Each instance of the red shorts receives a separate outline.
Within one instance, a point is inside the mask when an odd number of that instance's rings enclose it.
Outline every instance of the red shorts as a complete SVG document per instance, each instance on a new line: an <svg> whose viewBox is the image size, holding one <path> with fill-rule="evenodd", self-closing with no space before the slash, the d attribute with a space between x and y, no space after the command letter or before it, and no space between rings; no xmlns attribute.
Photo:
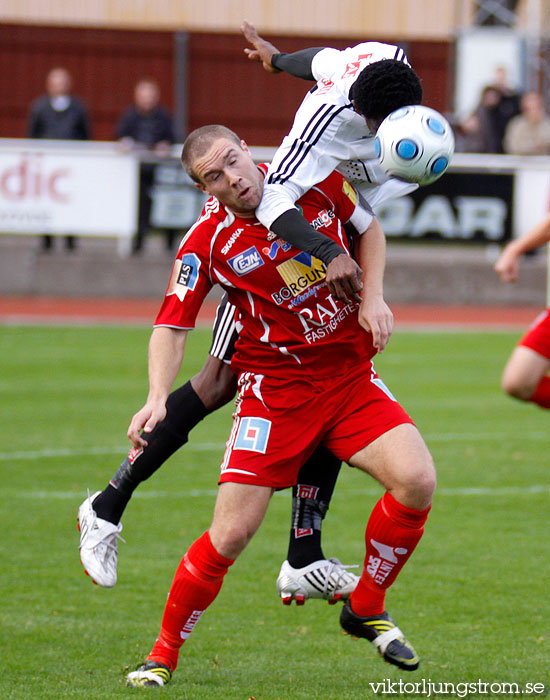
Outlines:
<svg viewBox="0 0 550 700"><path fill-rule="evenodd" d="M378 377L370 361L340 376L312 382L307 380L283 380L251 373L242 373L239 378L239 388L233 426L226 448L219 483L234 482L278 488L284 488L294 485L300 468L320 442L343 461L347 461L356 453L384 433L400 424L414 423Z"/></svg>
<svg viewBox="0 0 550 700"><path fill-rule="evenodd" d="M550 310L546 310L539 315L530 326L527 332L518 343L518 345L528 347L545 358L550 359Z"/></svg>

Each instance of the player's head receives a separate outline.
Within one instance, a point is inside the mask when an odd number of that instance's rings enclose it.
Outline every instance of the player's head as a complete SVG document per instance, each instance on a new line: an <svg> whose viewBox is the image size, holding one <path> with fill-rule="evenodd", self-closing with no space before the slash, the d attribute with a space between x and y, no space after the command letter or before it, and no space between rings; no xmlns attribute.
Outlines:
<svg viewBox="0 0 550 700"><path fill-rule="evenodd" d="M363 69L352 86L351 98L355 108L365 119L370 129L374 132L382 121L393 111L403 106L421 103L423 93L420 79L411 67L402 61L391 59L384 59L370 64Z"/></svg>
<svg viewBox="0 0 550 700"><path fill-rule="evenodd" d="M252 216L261 199L263 191L263 174L256 166L247 145L231 130L221 125L208 125L194 130L185 140L181 156L183 167L200 189L214 196L235 213L240 216Z"/></svg>

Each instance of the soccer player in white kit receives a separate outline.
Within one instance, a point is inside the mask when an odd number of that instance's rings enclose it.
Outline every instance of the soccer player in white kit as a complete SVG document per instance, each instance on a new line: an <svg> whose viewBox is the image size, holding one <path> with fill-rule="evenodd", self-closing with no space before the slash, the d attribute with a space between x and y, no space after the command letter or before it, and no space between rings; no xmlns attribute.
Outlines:
<svg viewBox="0 0 550 700"><path fill-rule="evenodd" d="M245 21L240 29L255 49L244 49L250 59L261 63L268 72L285 71L297 77L317 81L315 86L305 97L296 114L292 128L275 154L268 172L264 193L257 215L262 224L283 239L323 260L327 266L327 284L338 298L353 297L360 290L360 276L356 265L337 244L329 241L309 226L294 204L303 194L325 178L334 170L340 171L372 207L394 197L403 196L418 187L387 176L382 170L374 154L374 137L379 124L388 114L402 106L421 103L422 88L418 77L411 67L403 50L398 46L374 42L365 42L341 51L331 48L312 48L290 54L280 53L273 45L259 37L252 25Z"/></svg>

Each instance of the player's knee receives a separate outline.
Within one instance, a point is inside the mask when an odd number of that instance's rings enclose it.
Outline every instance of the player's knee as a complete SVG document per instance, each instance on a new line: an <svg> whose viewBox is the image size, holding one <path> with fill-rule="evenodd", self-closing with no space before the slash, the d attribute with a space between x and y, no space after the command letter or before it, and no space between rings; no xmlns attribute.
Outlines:
<svg viewBox="0 0 550 700"><path fill-rule="evenodd" d="M424 460L417 460L409 465L400 475L398 482L392 490L393 494L398 501L411 508L422 510L430 506L436 486L436 470L429 452Z"/></svg>
<svg viewBox="0 0 550 700"><path fill-rule="evenodd" d="M212 543L220 555L234 560L246 547L254 535L255 530L246 526L246 523L236 523L229 525L222 530L211 531L211 535Z"/></svg>
<svg viewBox="0 0 550 700"><path fill-rule="evenodd" d="M532 395L535 388L531 383L520 380L512 375L505 375L502 377L501 384L502 390L511 397L524 401L528 401Z"/></svg>
<svg viewBox="0 0 550 700"><path fill-rule="evenodd" d="M207 409L211 410L215 410L232 400L236 392L237 378L231 371L229 366L221 360L208 356L207 360L199 373L192 378L191 382L194 390L198 395Z"/></svg>

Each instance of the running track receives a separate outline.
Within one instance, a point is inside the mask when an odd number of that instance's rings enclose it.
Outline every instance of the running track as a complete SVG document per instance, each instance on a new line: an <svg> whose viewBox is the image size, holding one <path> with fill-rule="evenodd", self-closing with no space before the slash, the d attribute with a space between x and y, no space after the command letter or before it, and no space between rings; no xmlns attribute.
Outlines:
<svg viewBox="0 0 550 700"><path fill-rule="evenodd" d="M8 325L25 324L89 324L152 325L160 305L160 300L116 299L15 297L0 297L0 324ZM391 306L398 327L445 328L468 328L473 330L522 329L529 325L540 311L542 307L518 307L514 306L482 307L411 305L398 304ZM212 325L217 302L207 300L199 314L198 325Z"/></svg>

